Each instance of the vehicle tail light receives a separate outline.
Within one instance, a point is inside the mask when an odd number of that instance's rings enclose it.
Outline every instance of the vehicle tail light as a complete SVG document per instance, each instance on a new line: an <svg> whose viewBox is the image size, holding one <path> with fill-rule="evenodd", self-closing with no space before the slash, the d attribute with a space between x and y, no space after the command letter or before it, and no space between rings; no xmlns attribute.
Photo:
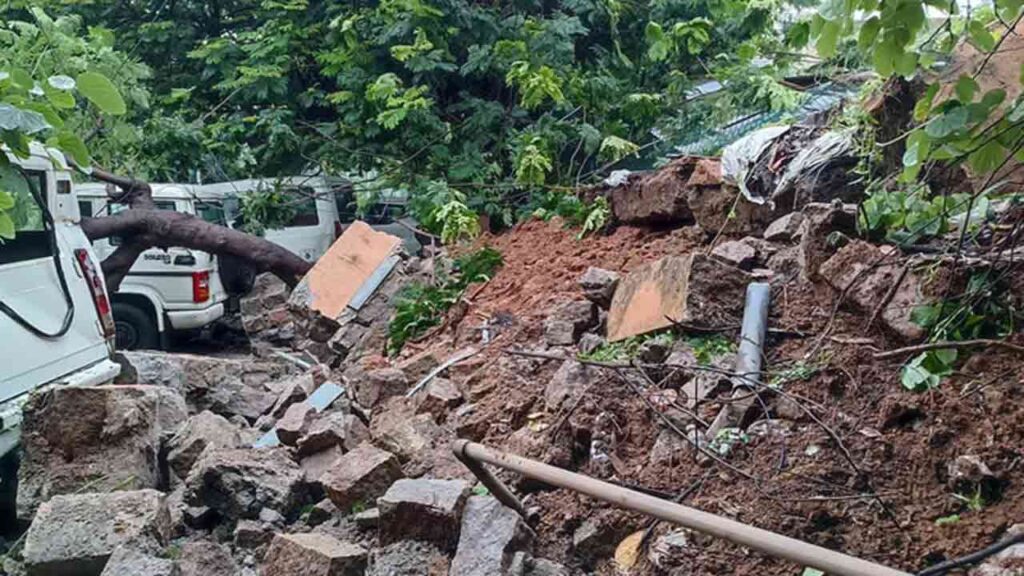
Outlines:
<svg viewBox="0 0 1024 576"><path fill-rule="evenodd" d="M193 302L196 303L201 303L207 301L210 297L210 272L208 271L192 272Z"/></svg>
<svg viewBox="0 0 1024 576"><path fill-rule="evenodd" d="M335 238L336 240L341 237L344 231L344 228L340 221L335 220L334 224Z"/></svg>
<svg viewBox="0 0 1024 576"><path fill-rule="evenodd" d="M110 302L98 270L91 258L88 251L84 249L75 249L74 254L90 290L95 308L100 320L104 337L109 338L113 337L116 332Z"/></svg>

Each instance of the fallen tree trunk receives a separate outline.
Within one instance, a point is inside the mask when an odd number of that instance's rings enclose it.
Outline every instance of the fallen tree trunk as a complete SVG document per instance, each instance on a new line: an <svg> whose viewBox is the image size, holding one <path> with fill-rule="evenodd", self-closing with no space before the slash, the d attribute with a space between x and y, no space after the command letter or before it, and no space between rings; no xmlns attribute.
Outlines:
<svg viewBox="0 0 1024 576"><path fill-rule="evenodd" d="M92 177L113 184L122 190L120 194L110 197L111 201L129 205L128 209L109 216L93 218L82 217L81 226L87 237L92 240L116 236L122 239L122 244L101 265L110 291L115 292L131 267L142 252L152 247L164 248L179 247L198 250L217 255L230 255L242 260L259 272L271 272L290 286L294 286L306 273L312 265L283 247L256 236L207 222L193 215L165 210L157 210L153 201L151 187L145 182L112 174L101 169L93 169Z"/></svg>

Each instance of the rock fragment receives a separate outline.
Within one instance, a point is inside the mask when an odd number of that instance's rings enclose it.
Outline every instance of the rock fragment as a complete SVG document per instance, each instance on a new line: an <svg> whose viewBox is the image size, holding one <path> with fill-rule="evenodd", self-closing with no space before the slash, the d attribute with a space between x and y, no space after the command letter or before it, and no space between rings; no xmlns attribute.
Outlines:
<svg viewBox="0 0 1024 576"><path fill-rule="evenodd" d="M600 307L606 309L611 305L612 298L621 278L618 273L604 269L595 267L589 267L585 273L578 279L578 283L582 289L586 298L596 304Z"/></svg>
<svg viewBox="0 0 1024 576"><path fill-rule="evenodd" d="M330 412L323 415L309 426L307 431L297 442L298 453L303 456L313 454L327 449L335 445L345 450L351 450L369 438L369 430L357 416L340 412Z"/></svg>
<svg viewBox="0 0 1024 576"><path fill-rule="evenodd" d="M24 455L18 471L19 481L17 500L19 517L28 520L37 506L54 495L74 493L88 486L91 493L122 489L160 488L167 481L159 464L161 441L174 433L187 417L184 400L176 392L157 386L116 386L57 387L32 395L23 410L22 441Z"/></svg>
<svg viewBox="0 0 1024 576"><path fill-rule="evenodd" d="M774 242L785 242L797 240L800 236L800 230L804 215L800 212L792 212L773 221L765 230L763 237L766 240Z"/></svg>
<svg viewBox="0 0 1024 576"><path fill-rule="evenodd" d="M571 301L558 306L544 322L545 334L545 339L548 344L554 346L569 346L575 344L584 332L596 325L598 321L597 309L593 302L587 301Z"/></svg>
<svg viewBox="0 0 1024 576"><path fill-rule="evenodd" d="M170 535L170 519L164 495L155 490L116 492L101 494L90 493L55 496L40 506L26 536L23 555L29 576L98 576L115 550L122 545L165 545Z"/></svg>
<svg viewBox="0 0 1024 576"><path fill-rule="evenodd" d="M204 411L194 416L190 417L186 423L168 443L168 462L173 472L181 479L185 479L192 467L203 451L210 447L219 448L239 448L242 444L242 438L238 427L226 419L209 411Z"/></svg>
<svg viewBox="0 0 1024 576"><path fill-rule="evenodd" d="M306 401L301 401L290 406L286 411L283 417L275 425L277 436L281 443L290 446L295 446L299 439L306 431L309 426L314 420L317 414L316 410Z"/></svg>
<svg viewBox="0 0 1024 576"><path fill-rule="evenodd" d="M410 540L405 540L379 548L372 551L366 576L448 576L449 570L449 560L447 556L431 544Z"/></svg>
<svg viewBox="0 0 1024 576"><path fill-rule="evenodd" d="M430 381L414 399L417 404L416 413L426 413L432 415L435 421L443 422L449 412L463 402L463 395L452 381L445 378L437 377Z"/></svg>
<svg viewBox="0 0 1024 576"><path fill-rule="evenodd" d="M346 377L351 385L354 386L356 400L363 408L372 408L389 398L403 395L409 390L409 381L406 375L402 370L395 368L382 368L366 371L361 369L346 371Z"/></svg>
<svg viewBox="0 0 1024 576"><path fill-rule="evenodd" d="M270 508L285 516L296 513L305 497L302 471L282 449L222 449L206 451L195 464L186 481L185 502L192 506L206 506L218 512L224 519L257 518L263 508Z"/></svg>
<svg viewBox="0 0 1024 576"><path fill-rule="evenodd" d="M384 493L393 482L403 476L398 458L394 454L377 448L369 444L363 444L339 458L335 465L319 478L327 495L339 510L347 513L356 502L371 503L379 496Z"/></svg>
<svg viewBox="0 0 1024 576"><path fill-rule="evenodd" d="M185 543L182 547L178 564L181 576L234 576L238 570L237 564L226 547L217 543L205 540L196 540Z"/></svg>
<svg viewBox="0 0 1024 576"><path fill-rule="evenodd" d="M176 565L172 560L160 557L131 545L121 545L114 550L103 569L101 576L179 576Z"/></svg>
<svg viewBox="0 0 1024 576"><path fill-rule="evenodd" d="M404 479L396 481L377 502L380 513L380 542L386 544L407 539L431 542L446 551L454 549L459 537L460 518L470 491L469 485L462 480Z"/></svg>
<svg viewBox="0 0 1024 576"><path fill-rule="evenodd" d="M265 558L261 576L363 576L367 561L367 552L363 547L350 543L340 541L322 533L308 533L304 534L278 534L272 541Z"/></svg>
<svg viewBox="0 0 1024 576"><path fill-rule="evenodd" d="M545 403L549 411L554 412L566 405L570 405L577 400L591 382L599 376L597 370L574 360L565 360L545 387Z"/></svg>
<svg viewBox="0 0 1024 576"><path fill-rule="evenodd" d="M716 246L711 252L711 256L727 264L746 270L751 269L757 260L757 253L754 247L749 244L742 241L733 240L724 242Z"/></svg>
<svg viewBox="0 0 1024 576"><path fill-rule="evenodd" d="M532 532L515 511L504 506L494 498L489 496L473 496L468 499L463 515L458 546L451 567L450 576L486 576L506 574L516 552L528 550L533 538Z"/></svg>

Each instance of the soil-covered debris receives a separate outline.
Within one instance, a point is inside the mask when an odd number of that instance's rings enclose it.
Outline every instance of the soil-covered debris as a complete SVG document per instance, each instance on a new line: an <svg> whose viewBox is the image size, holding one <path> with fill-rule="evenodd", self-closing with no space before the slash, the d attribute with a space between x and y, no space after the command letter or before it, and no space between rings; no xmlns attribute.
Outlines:
<svg viewBox="0 0 1024 576"><path fill-rule="evenodd" d="M1019 351L1009 346L966 346L923 394L905 365L918 351L881 358L877 353L921 342L927 330L916 310L932 306L986 262L978 257L962 268L930 253L907 254L857 238L856 209L840 200L807 203L800 210L706 228L694 195L723 193L718 179L692 181L712 161L699 159L667 167L659 179L688 179L681 192L630 179L615 201L625 203L640 186L647 214L676 214L651 229L624 225L583 239L557 221L530 221L477 242L501 253L503 266L462 291L451 309L389 357L388 319L402 289L445 268L443 255L414 258L397 251L376 259L393 263L353 315L335 310L327 323L308 295L289 296L265 281L242 309L258 356L207 357L158 353L125 353L123 384L92 389L59 389L38 394L26 405L21 490L30 527L24 546L4 560L12 569L47 575L53 565L76 566L77 574L176 573L291 576L302 574L442 575L799 574L805 568L505 472L497 472L525 503L524 518L498 502L451 452L452 440L464 438L910 572L982 548L1005 536L1024 513L1024 494L1015 479L1024 439L1024 409L1012 400L1024 390ZM755 280L771 284L771 302L760 386L743 388L755 402L738 401L735 351L746 286ZM1011 547L977 570L981 575L1019 564L1020 547ZM733 427L705 434L725 405L740 407ZM111 521L131 529L111 536ZM679 210L682 197L696 226ZM67 509L73 522L55 521ZM1001 268L1011 280L1018 268Z"/></svg>

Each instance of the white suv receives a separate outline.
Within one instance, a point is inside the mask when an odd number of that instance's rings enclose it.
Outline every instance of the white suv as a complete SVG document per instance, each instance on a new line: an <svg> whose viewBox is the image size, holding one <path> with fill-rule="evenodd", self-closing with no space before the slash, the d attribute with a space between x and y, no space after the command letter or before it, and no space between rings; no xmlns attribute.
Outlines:
<svg viewBox="0 0 1024 576"><path fill-rule="evenodd" d="M116 329L118 349L163 348L172 332L201 328L223 316L228 295L223 286L218 271L218 259L208 253L176 247L167 249L152 248L142 253L111 298ZM184 184L152 184L152 196L157 208L198 215L196 200L191 186ZM107 201L110 192L105 184L81 184L76 189L79 210L84 214L98 217L119 212L127 207ZM101 260L116 250L120 240L114 237L95 241L94 248Z"/></svg>
<svg viewBox="0 0 1024 576"><path fill-rule="evenodd" d="M105 285L93 248L78 225L79 213L73 194L70 174L59 153L50 154L41 146L33 144L29 159L19 159L7 154L8 165L0 167L0 188L14 195L16 202L13 214L17 231L14 239L0 242L0 442L0 458L8 454L17 445L21 419L21 406L31 391L48 385L95 385L109 382L119 373L119 366L110 359L113 350L115 329ZM9 469L10 458L5 458L0 464ZM8 485L0 479L0 493Z"/></svg>

